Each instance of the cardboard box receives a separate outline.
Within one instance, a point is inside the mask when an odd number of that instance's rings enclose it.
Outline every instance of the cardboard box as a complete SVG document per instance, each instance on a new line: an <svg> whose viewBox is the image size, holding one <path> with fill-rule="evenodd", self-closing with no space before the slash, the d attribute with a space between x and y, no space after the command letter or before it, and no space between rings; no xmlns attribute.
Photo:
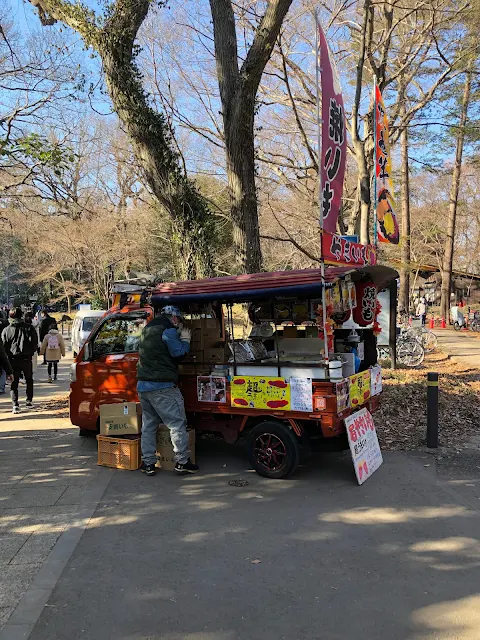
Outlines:
<svg viewBox="0 0 480 640"><path fill-rule="evenodd" d="M318 338L319 332L318 327L314 326L307 326L306 329L306 338Z"/></svg>
<svg viewBox="0 0 480 640"><path fill-rule="evenodd" d="M156 466L168 471L173 471L175 466L175 461L173 448L170 436L170 430L164 425L160 425L157 434L157 451L156 453L158 461ZM195 430L189 428L188 433L189 439L190 457L193 462L195 462Z"/></svg>
<svg viewBox="0 0 480 640"><path fill-rule="evenodd" d="M186 322L189 327L193 330L194 328L213 329L218 329L220 332L220 319L214 318L199 318L197 319L187 320Z"/></svg>
<svg viewBox="0 0 480 640"><path fill-rule="evenodd" d="M192 328L191 349L193 351L201 351L207 348L211 348L217 344L221 340L220 329L219 327L215 328Z"/></svg>
<svg viewBox="0 0 480 640"><path fill-rule="evenodd" d="M220 332L220 320L215 318L205 318L203 319L202 320L202 326L204 329L211 330L216 330L219 336Z"/></svg>
<svg viewBox="0 0 480 640"><path fill-rule="evenodd" d="M193 328L192 331L191 348L195 347L196 345L199 349L203 349L204 340L203 335L202 329L200 328Z"/></svg>
<svg viewBox="0 0 480 640"><path fill-rule="evenodd" d="M191 350L184 358L182 361L182 364L190 364L203 362L204 358L204 351L202 350L196 351L198 350Z"/></svg>
<svg viewBox="0 0 480 640"><path fill-rule="evenodd" d="M297 326L285 326L283 330L283 338L297 338L298 336Z"/></svg>
<svg viewBox="0 0 480 640"><path fill-rule="evenodd" d="M205 349L204 354L204 362L217 364L226 362L225 349L224 347L213 348Z"/></svg>
<svg viewBox="0 0 480 640"><path fill-rule="evenodd" d="M141 417L141 407L139 403L128 402L126 403L120 403L100 405L100 434L104 436L112 436L133 435L141 433L142 418Z"/></svg>

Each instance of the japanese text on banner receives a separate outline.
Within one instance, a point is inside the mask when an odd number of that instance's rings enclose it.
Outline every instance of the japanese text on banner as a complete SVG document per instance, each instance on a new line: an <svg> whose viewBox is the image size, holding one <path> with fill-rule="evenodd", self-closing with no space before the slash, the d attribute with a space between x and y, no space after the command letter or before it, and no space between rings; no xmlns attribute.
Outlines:
<svg viewBox="0 0 480 640"><path fill-rule="evenodd" d="M371 396L371 391L370 387L371 381L370 376L371 378L370 370L368 370L349 377L349 386L350 406L354 408L364 404L368 401Z"/></svg>
<svg viewBox="0 0 480 640"><path fill-rule="evenodd" d="M399 244L399 227L395 212L395 205L389 137L389 128L387 115L381 92L378 87L375 87L375 123L376 137L375 160L376 184L375 203L377 215L377 230L379 242Z"/></svg>
<svg viewBox="0 0 480 640"><path fill-rule="evenodd" d="M288 380L284 378L276 378L270 377L266 378L253 376L238 376L232 378L231 385L231 405L235 407L240 407L262 409L271 409L290 410L291 405L290 390L290 386Z"/></svg>
<svg viewBox="0 0 480 640"><path fill-rule="evenodd" d="M323 229L331 233L335 233L337 220L341 205L346 162L346 154L347 146L344 104L337 72L333 61L330 55L329 48L321 26L317 22L319 49L317 53L317 63L321 71L322 115L322 143L320 169L320 173L322 189L322 203Z"/></svg>
<svg viewBox="0 0 480 640"><path fill-rule="evenodd" d="M377 261L376 251L374 245L363 245L350 240L334 233L329 233L324 231L322 235L322 254L326 263L339 264L337 263L353 266L362 266L375 265Z"/></svg>

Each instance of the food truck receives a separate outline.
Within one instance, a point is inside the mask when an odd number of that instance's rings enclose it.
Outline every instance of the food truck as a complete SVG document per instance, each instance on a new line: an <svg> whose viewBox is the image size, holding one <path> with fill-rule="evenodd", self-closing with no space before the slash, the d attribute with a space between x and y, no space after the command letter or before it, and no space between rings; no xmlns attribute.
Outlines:
<svg viewBox="0 0 480 640"><path fill-rule="evenodd" d="M191 350L180 366L179 386L184 397L189 425L197 430L219 434L229 443L245 438L249 461L258 474L272 478L285 478L294 472L302 458L327 441L346 441L344 419L364 406L372 413L378 407L382 373L377 362L376 338L379 307L376 294L394 281L398 273L387 267L368 265L364 267L332 266L316 269L253 274L160 284L149 290L117 293L112 307L94 329L72 367L70 406L71 421L80 428L81 435L98 430L100 405L120 402L137 402L136 375L139 336L143 327L165 305L177 305L185 315L185 325L192 329Z"/></svg>

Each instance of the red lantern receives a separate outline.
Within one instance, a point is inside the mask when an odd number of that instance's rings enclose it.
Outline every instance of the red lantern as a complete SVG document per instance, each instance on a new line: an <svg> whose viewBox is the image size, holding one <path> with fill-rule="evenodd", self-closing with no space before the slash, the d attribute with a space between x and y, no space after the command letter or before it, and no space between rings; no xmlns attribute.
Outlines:
<svg viewBox="0 0 480 640"><path fill-rule="evenodd" d="M376 301L377 289L374 283L370 281L356 282L356 296L357 306L353 310L353 319L356 324L364 327L373 323L376 316Z"/></svg>

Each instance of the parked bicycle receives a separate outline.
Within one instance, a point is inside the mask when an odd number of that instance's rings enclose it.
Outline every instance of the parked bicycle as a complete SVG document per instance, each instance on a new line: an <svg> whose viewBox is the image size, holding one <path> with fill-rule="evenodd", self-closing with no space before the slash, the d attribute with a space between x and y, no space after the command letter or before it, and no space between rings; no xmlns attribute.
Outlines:
<svg viewBox="0 0 480 640"><path fill-rule="evenodd" d="M419 339L426 353L434 352L437 348L438 344L438 339L435 333L423 326L424 327L409 327L405 332Z"/></svg>
<svg viewBox="0 0 480 640"><path fill-rule="evenodd" d="M404 318L404 322L401 323L403 333L419 340L423 347L426 353L430 353L436 350L438 346L438 339L435 333L426 327L422 325L420 320L412 317Z"/></svg>
<svg viewBox="0 0 480 640"><path fill-rule="evenodd" d="M397 344L396 355L397 363L410 368L414 368L420 365L424 361L425 355L425 350L422 342L422 338L417 334L413 333L411 329L401 330L400 334L397 337Z"/></svg>

